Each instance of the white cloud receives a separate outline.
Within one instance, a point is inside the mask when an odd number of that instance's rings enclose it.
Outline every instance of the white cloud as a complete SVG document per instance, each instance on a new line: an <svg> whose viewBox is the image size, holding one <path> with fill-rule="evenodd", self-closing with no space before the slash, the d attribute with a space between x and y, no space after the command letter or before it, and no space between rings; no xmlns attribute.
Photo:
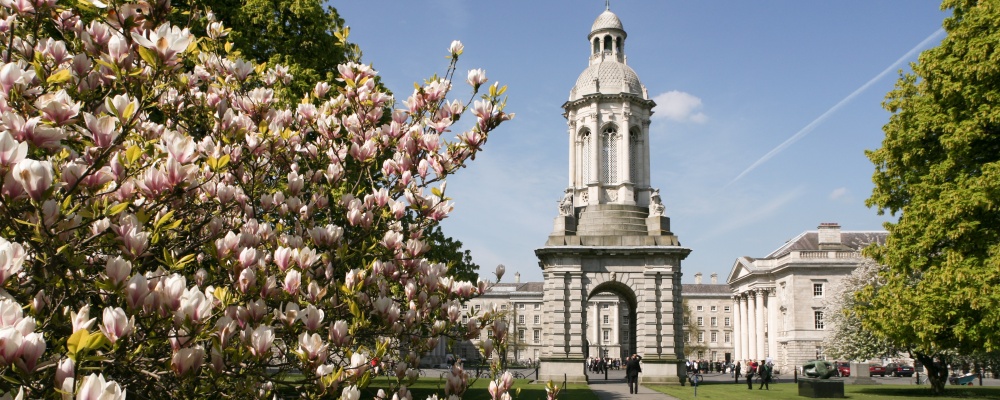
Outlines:
<svg viewBox="0 0 1000 400"><path fill-rule="evenodd" d="M707 121L708 117L701 111L702 105L701 99L688 93L679 91L669 91L656 96L652 99L658 104L654 108L654 118L664 118L676 121L684 122L703 123Z"/></svg>
<svg viewBox="0 0 1000 400"><path fill-rule="evenodd" d="M836 200L844 198L848 195L848 189L845 187L842 187L835 189L831 192L829 196L830 200Z"/></svg>

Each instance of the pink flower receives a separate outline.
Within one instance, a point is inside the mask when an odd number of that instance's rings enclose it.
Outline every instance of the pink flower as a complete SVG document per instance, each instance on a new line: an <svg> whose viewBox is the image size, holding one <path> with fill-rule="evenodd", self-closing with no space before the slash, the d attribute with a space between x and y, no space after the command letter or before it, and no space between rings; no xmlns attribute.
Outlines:
<svg viewBox="0 0 1000 400"><path fill-rule="evenodd" d="M36 107L41 111L44 120L57 126L69 123L79 112L81 107L80 103L74 102L64 89L60 91L43 95L38 98L35 103Z"/></svg>
<svg viewBox="0 0 1000 400"><path fill-rule="evenodd" d="M203 364L206 353L204 349L200 344L193 347L180 349L174 353L171 362L171 369L179 376L183 376L189 373L196 373Z"/></svg>
<svg viewBox="0 0 1000 400"><path fill-rule="evenodd" d="M111 308L110 307L103 310L103 323L100 327L101 331L109 340L112 344L116 343L119 339L129 335L134 331L134 316L130 320L124 311L121 307Z"/></svg>
<svg viewBox="0 0 1000 400"><path fill-rule="evenodd" d="M15 180L22 185L23 188L33 200L38 201L42 198L44 192L50 188L53 182L53 174L51 161L40 161L29 159L23 159L14 166L12 173Z"/></svg>
<svg viewBox="0 0 1000 400"><path fill-rule="evenodd" d="M253 288L256 283L256 275L252 268L244 268L240 273L237 283L237 287L244 293L248 293Z"/></svg>
<svg viewBox="0 0 1000 400"><path fill-rule="evenodd" d="M326 362L328 345L323 343L322 338L317 334L309 334L304 332L299 335L299 351L311 362L321 363Z"/></svg>
<svg viewBox="0 0 1000 400"><path fill-rule="evenodd" d="M80 308L79 312L71 312L71 319L73 328L72 331L74 333L82 329L85 330L89 330L93 326L96 321L96 318L89 318L90 305L88 304Z"/></svg>
<svg viewBox="0 0 1000 400"><path fill-rule="evenodd" d="M77 393L76 400L126 400L126 391L121 388L116 382L110 380L106 381L102 374L93 373L84 379Z"/></svg>
<svg viewBox="0 0 1000 400"><path fill-rule="evenodd" d="M259 357L267 356L275 337L273 330L270 326L264 325L260 325L251 332L250 337L250 349L253 354Z"/></svg>
<svg viewBox="0 0 1000 400"><path fill-rule="evenodd" d="M167 22L158 27L155 31L147 31L142 34L132 32L132 38L141 46L155 50L160 57L167 65L171 65L176 62L175 58L177 53L185 51L193 40L193 36L187 28L181 29L175 26L171 27Z"/></svg>
<svg viewBox="0 0 1000 400"><path fill-rule="evenodd" d="M75 362L69 358L64 358L58 363L55 375L55 379L56 387L59 388L65 389L65 384L68 379L71 383L74 379L75 373ZM71 386L69 391L71 394L73 389Z"/></svg>
<svg viewBox="0 0 1000 400"><path fill-rule="evenodd" d="M449 53L451 54L452 58L456 57L462 54L464 49L464 45L459 41L458 40L454 40L449 47Z"/></svg>
<svg viewBox="0 0 1000 400"><path fill-rule="evenodd" d="M116 128L116 119L108 115L97 117L89 113L84 113L84 117L89 135L93 139L95 147L103 148L107 148L111 146L120 133Z"/></svg>
<svg viewBox="0 0 1000 400"><path fill-rule="evenodd" d="M300 313L299 320L300 318L309 332L313 332L317 330L322 323L324 316L324 311L310 304Z"/></svg>
<svg viewBox="0 0 1000 400"><path fill-rule="evenodd" d="M38 361L46 349L46 344L42 333L31 332L24 336L21 346L21 358L24 364L25 370L30 371L34 371Z"/></svg>
<svg viewBox="0 0 1000 400"><path fill-rule="evenodd" d="M16 276L22 269L26 255L23 248L20 244L14 242L10 242L0 237L0 288L13 276Z"/></svg>
<svg viewBox="0 0 1000 400"><path fill-rule="evenodd" d="M147 280L143 274L135 274L128 282L125 288L126 302L131 310L142 306L149 292Z"/></svg>
<svg viewBox="0 0 1000 400"><path fill-rule="evenodd" d="M484 69L473 69L468 72L467 82L477 90L481 85L487 81L487 78Z"/></svg>
<svg viewBox="0 0 1000 400"><path fill-rule="evenodd" d="M0 366L6 367L11 365L21 356L21 348L23 340L23 335L16 329L12 327L9 327L0 329Z"/></svg>
<svg viewBox="0 0 1000 400"><path fill-rule="evenodd" d="M118 285L124 282L127 277L131 274L132 267L131 263L118 256L115 257L108 260L106 264L106 274L111 282Z"/></svg>
<svg viewBox="0 0 1000 400"><path fill-rule="evenodd" d="M274 261L278 268L283 272L287 270L292 266L296 258L296 250L282 246L277 248L274 253Z"/></svg>
<svg viewBox="0 0 1000 400"><path fill-rule="evenodd" d="M300 272L294 269L291 269L287 271L284 281L283 289L286 291L284 292L294 295L298 293L299 288L301 284L301 280L302 276Z"/></svg>
<svg viewBox="0 0 1000 400"><path fill-rule="evenodd" d="M0 166L6 166L8 167L16 164L24 159L27 153L28 147L27 143L15 140L11 134L7 130L0 132Z"/></svg>

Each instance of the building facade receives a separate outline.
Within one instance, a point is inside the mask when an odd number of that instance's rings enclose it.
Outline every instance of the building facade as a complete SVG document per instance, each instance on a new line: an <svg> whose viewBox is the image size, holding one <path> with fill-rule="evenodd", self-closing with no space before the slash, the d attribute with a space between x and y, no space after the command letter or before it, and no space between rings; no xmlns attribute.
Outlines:
<svg viewBox="0 0 1000 400"><path fill-rule="evenodd" d="M732 294L728 285L718 283L718 274L712 273L709 283L702 283L702 273L695 273L694 284L682 284L682 299L686 309L686 320L684 326L685 357L689 360L695 360L713 362L728 362L732 360L734 351L733 342Z"/></svg>
<svg viewBox="0 0 1000 400"><path fill-rule="evenodd" d="M734 352L736 360L758 360L770 358L781 371L790 370L810 360L826 358L822 343L828 338L830 328L826 321L826 297L832 287L836 286L863 261L861 250L872 243L883 243L887 235L886 231L842 231L838 223L823 223L814 231L803 232L763 258L741 257L735 261L727 280L731 294L732 318L734 322Z"/></svg>

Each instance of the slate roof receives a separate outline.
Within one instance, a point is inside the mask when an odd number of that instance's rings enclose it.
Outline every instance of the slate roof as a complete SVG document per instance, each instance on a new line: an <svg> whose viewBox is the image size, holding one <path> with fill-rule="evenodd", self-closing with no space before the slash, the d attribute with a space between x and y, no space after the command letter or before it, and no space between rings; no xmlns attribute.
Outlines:
<svg viewBox="0 0 1000 400"><path fill-rule="evenodd" d="M727 284L682 284L682 291L683 295L703 295L701 296L710 295L718 295L727 296L731 295L731 290Z"/></svg>
<svg viewBox="0 0 1000 400"><path fill-rule="evenodd" d="M763 258L768 259L783 257L793 251L809 251L820 250L818 240L818 230L803 232ZM885 239L888 233L884 231L841 231L841 242L846 248L843 250L850 250L859 251L870 244L875 243L881 244L885 242Z"/></svg>

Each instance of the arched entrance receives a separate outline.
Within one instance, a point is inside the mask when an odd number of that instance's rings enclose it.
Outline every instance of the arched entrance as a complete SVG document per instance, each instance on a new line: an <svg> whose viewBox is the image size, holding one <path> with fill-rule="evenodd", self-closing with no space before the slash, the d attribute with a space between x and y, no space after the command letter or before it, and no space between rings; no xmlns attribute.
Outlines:
<svg viewBox="0 0 1000 400"><path fill-rule="evenodd" d="M543 308L548 316L543 323L543 349L539 378L544 381L587 382L587 358L613 346L604 346L603 330L595 330L595 321L604 322L600 307L596 311L588 310L592 300L604 293L611 293L623 303L628 316L628 337L624 347L618 347L618 352L627 351L642 356L643 372L640 378L643 383L680 383L682 356L680 262L691 250L677 246L546 246L536 251L545 275Z"/></svg>

